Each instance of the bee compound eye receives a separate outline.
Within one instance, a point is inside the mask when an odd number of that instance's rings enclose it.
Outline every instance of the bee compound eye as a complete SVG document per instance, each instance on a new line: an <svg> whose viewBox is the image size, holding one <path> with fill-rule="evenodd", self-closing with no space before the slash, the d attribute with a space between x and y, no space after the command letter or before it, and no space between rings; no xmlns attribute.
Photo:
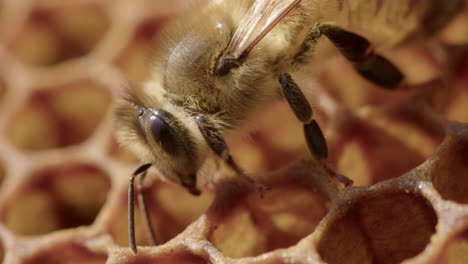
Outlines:
<svg viewBox="0 0 468 264"><path fill-rule="evenodd" d="M150 123L150 128L152 135L155 140L160 141L169 135L169 128L167 123L162 120L162 119L155 115L153 115L149 117Z"/></svg>
<svg viewBox="0 0 468 264"><path fill-rule="evenodd" d="M160 117L156 115L151 115L149 118L149 131L151 132L151 136L155 142L161 145L164 150L170 154L174 154L176 151L176 141L172 129L169 124Z"/></svg>

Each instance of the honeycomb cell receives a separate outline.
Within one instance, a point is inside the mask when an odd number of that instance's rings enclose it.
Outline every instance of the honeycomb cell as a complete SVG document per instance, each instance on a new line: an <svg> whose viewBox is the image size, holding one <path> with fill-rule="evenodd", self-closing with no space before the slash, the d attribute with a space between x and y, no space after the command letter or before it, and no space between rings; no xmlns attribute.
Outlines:
<svg viewBox="0 0 468 264"><path fill-rule="evenodd" d="M33 66L49 66L83 56L89 53L96 45L105 34L109 26L109 19L104 10L94 5L68 5L58 6L54 8L34 8L22 28L9 45L11 52L21 61L26 64Z"/></svg>
<svg viewBox="0 0 468 264"><path fill-rule="evenodd" d="M326 199L308 189L299 187L286 185L271 188L262 199L257 192L252 194L245 203L240 202L238 206L229 211L228 215L224 216L216 226L216 228L209 239L225 256L238 258L257 255L280 248L286 248L295 244L301 239L313 232L315 228L328 211Z"/></svg>
<svg viewBox="0 0 468 264"><path fill-rule="evenodd" d="M147 202L147 206L151 219L151 223L154 230L157 244L165 243L180 233L190 224L206 211L213 198L213 194L205 190L200 196L193 196L180 186L170 183L164 183L157 180L143 190ZM128 246L127 195L126 192L121 201L122 205L110 227L110 233L116 243L122 246ZM138 205L137 199L135 199L135 229L137 245L141 246L146 245L151 245L146 233L141 211Z"/></svg>
<svg viewBox="0 0 468 264"><path fill-rule="evenodd" d="M101 253L93 252L81 245L71 242L61 244L48 249L37 254L24 260L19 263L26 264L100 264L104 264L107 259L107 255Z"/></svg>
<svg viewBox="0 0 468 264"><path fill-rule="evenodd" d="M398 127L394 125L390 126L382 126L369 123L370 120L349 118L339 129L339 138L334 144L338 147L333 147L332 153L336 156L336 164L338 172L351 178L357 186L367 186L388 179L395 178L424 162L425 158L422 153L400 138L395 136L396 131L400 131L405 132L406 139L416 138L418 142L424 142L428 148L435 148L436 144L421 138L420 134L416 133L413 128Z"/></svg>
<svg viewBox="0 0 468 264"><path fill-rule="evenodd" d="M187 252L172 252L169 254L161 254L160 256L154 257L144 256L140 256L126 263L131 264L144 264L148 263L169 264L175 263L180 264L209 264L210 262L206 260L199 256L194 255Z"/></svg>
<svg viewBox="0 0 468 264"><path fill-rule="evenodd" d="M463 232L452 241L451 241L446 250L445 259L446 260L442 263L455 264L459 264L468 263L468 230L464 232Z"/></svg>
<svg viewBox="0 0 468 264"><path fill-rule="evenodd" d="M45 89L39 90L31 95L25 106L17 112L15 116L11 119L7 129L7 137L17 147L24 150L40 150L70 146L82 142L91 136L104 117L107 111L111 101L111 96L104 86L91 80L82 80L58 87L53 87Z"/></svg>
<svg viewBox="0 0 468 264"><path fill-rule="evenodd" d="M45 234L56 230L92 224L95 218L106 200L107 194L110 188L110 180L103 171L91 165L77 163L75 164L62 164L58 166L45 168L37 171L32 174L29 182L20 187L10 199L7 204L2 210L2 219L6 226L12 231L17 234L24 235L34 235Z"/></svg>
<svg viewBox="0 0 468 264"><path fill-rule="evenodd" d="M137 83L144 80L146 76L147 69L149 62L149 56L151 56L150 52L153 40L162 22L161 18L157 19L153 18L142 22L137 28L132 39L119 57L116 59L115 64L129 81Z"/></svg>
<svg viewBox="0 0 468 264"><path fill-rule="evenodd" d="M326 228L318 244L318 251L322 259L329 264L340 263L381 263L386 264L397 263L417 255L425 248L435 230L437 218L435 213L424 198L400 191L387 191L370 193L356 202L344 215L328 223Z"/></svg>
<svg viewBox="0 0 468 264"><path fill-rule="evenodd" d="M464 138L459 139L451 138L447 143L447 147L443 148L443 153L440 154L430 173L435 188L444 199L450 200L461 203L468 203L468 164L466 159L468 156L468 139Z"/></svg>
<svg viewBox="0 0 468 264"><path fill-rule="evenodd" d="M226 256L230 257L239 258L249 256L255 256L267 251L268 242L267 239L267 234L262 231L259 226L257 226L252 214L245 205L240 205L230 209L230 214L220 223L216 227L209 239L212 244Z"/></svg>

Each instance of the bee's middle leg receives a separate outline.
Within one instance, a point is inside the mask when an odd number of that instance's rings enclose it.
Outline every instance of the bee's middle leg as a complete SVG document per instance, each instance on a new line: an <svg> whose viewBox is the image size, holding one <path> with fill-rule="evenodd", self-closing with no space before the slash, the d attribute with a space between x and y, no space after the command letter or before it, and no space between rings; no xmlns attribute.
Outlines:
<svg viewBox="0 0 468 264"><path fill-rule="evenodd" d="M314 156L320 160L326 160L328 157L328 149L326 140L321 129L315 119L313 119L313 114L312 109L304 94L288 73L284 73L280 75L279 80L282 87L283 94L295 115L303 124L304 135L309 149ZM330 169L337 179L347 186L352 184L353 181L342 175L337 174Z"/></svg>
<svg viewBox="0 0 468 264"><path fill-rule="evenodd" d="M328 155L328 149L326 141L321 129L317 123L313 118L313 114L312 109L304 94L288 73L282 73L279 80L282 87L283 94L295 115L304 125L304 133L309 149L313 155L319 159L327 159Z"/></svg>

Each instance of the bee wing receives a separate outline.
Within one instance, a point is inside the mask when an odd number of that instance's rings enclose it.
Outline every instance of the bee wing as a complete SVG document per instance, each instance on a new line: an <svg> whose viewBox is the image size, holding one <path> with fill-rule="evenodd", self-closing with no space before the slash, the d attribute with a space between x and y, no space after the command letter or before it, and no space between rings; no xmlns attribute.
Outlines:
<svg viewBox="0 0 468 264"><path fill-rule="evenodd" d="M285 16L303 0L256 0L250 8L232 38L226 54L233 59L240 61L248 55L248 54L265 35Z"/></svg>

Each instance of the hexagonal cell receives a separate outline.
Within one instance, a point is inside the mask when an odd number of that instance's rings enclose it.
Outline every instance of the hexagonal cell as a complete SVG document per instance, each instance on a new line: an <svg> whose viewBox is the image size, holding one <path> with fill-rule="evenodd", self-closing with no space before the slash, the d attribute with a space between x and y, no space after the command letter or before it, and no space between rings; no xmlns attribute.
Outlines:
<svg viewBox="0 0 468 264"><path fill-rule="evenodd" d="M85 247L79 244L72 242L68 242L63 244L57 245L26 259L21 262L23 264L77 264L75 263L84 264L104 264L107 259L107 255L91 251Z"/></svg>
<svg viewBox="0 0 468 264"><path fill-rule="evenodd" d="M25 235L36 235L45 234L56 230L92 224L106 200L107 194L110 189L110 180L103 171L91 165L78 163L74 164L62 164L58 166L44 168L33 173L30 177L30 181L20 186L2 209L1 214L2 220L8 228L16 234Z"/></svg>
<svg viewBox="0 0 468 264"><path fill-rule="evenodd" d="M353 179L356 186L365 186L388 179L397 177L422 163L427 158L421 153L420 149L425 148L435 148L436 144L423 137L414 128L394 125L389 123L384 126L376 125L369 120L351 117L340 125L336 131L338 139L334 143L331 153L335 155L334 159L338 172ZM396 134L401 133L406 136L408 140L414 140L417 142L423 142L427 145L422 145L419 150L415 147L408 144Z"/></svg>
<svg viewBox="0 0 468 264"><path fill-rule="evenodd" d="M432 170L430 170L430 175L435 188L444 199L450 200L461 203L468 203L468 165L467 161L468 153L468 138L458 138L452 137L446 142L446 146L442 149L438 156L438 158L433 165Z"/></svg>
<svg viewBox="0 0 468 264"><path fill-rule="evenodd" d="M83 80L58 87L54 87L37 91L33 93L23 108L18 111L10 121L7 130L7 137L16 147L26 150L41 150L62 147L80 143L90 137L97 127L105 115L111 101L111 96L104 86L93 81L87 80Z"/></svg>
<svg viewBox="0 0 468 264"><path fill-rule="evenodd" d="M234 207L229 209L218 221L215 229L209 237L210 242L222 252L225 256L237 258L257 255L280 248L286 248L295 244L301 239L313 232L315 228L328 211L326 199L320 195L306 188L287 185L272 188L266 192L262 199L258 193L251 194L246 200L240 199Z"/></svg>
<svg viewBox="0 0 468 264"><path fill-rule="evenodd" d="M91 51L105 34L109 26L110 21L105 11L98 6L94 5L78 4L75 5L66 4L52 8L37 8L33 9L24 25L18 34L9 44L9 49L18 59L26 64L34 66L48 66L56 64L86 55Z"/></svg>
<svg viewBox="0 0 468 264"><path fill-rule="evenodd" d="M130 41L128 45L123 51L121 55L116 59L115 63L117 66L123 73L127 80L137 83L145 79L149 62L151 47L153 43L153 40L162 22L162 18L152 18L142 22L137 28L132 39Z"/></svg>
<svg viewBox="0 0 468 264"><path fill-rule="evenodd" d="M130 264L144 264L148 263L169 264L175 263L180 264L206 264L211 263L199 256L197 256L188 252L180 251L182 252L173 252L164 254L160 254L158 257L145 256L141 254L128 262L125 263Z"/></svg>
<svg viewBox="0 0 468 264"><path fill-rule="evenodd" d="M183 231L186 227L197 219L204 213L211 203L213 199L213 193L204 190L200 196L194 196L189 193L183 188L172 183L166 183L158 181L154 181L150 186L144 188L144 194L147 202L147 206L151 219L151 223L155 233L157 244L165 243ZM127 193L121 197L121 205L113 218L109 231L114 240L118 245L128 247L128 220ZM137 244L138 246L151 245L146 233L141 210L135 197L135 229Z"/></svg>
<svg viewBox="0 0 468 264"><path fill-rule="evenodd" d="M441 263L458 264L468 263L468 229L460 234L453 240L449 243L445 252L444 257L445 261Z"/></svg>
<svg viewBox="0 0 468 264"><path fill-rule="evenodd" d="M374 191L359 199L348 211L327 223L326 228L322 234L318 246L318 251L322 259L329 264L340 263L382 263L386 264L399 263L404 260L415 256L424 250L435 230L437 222L437 217L433 209L423 197L401 191Z"/></svg>

